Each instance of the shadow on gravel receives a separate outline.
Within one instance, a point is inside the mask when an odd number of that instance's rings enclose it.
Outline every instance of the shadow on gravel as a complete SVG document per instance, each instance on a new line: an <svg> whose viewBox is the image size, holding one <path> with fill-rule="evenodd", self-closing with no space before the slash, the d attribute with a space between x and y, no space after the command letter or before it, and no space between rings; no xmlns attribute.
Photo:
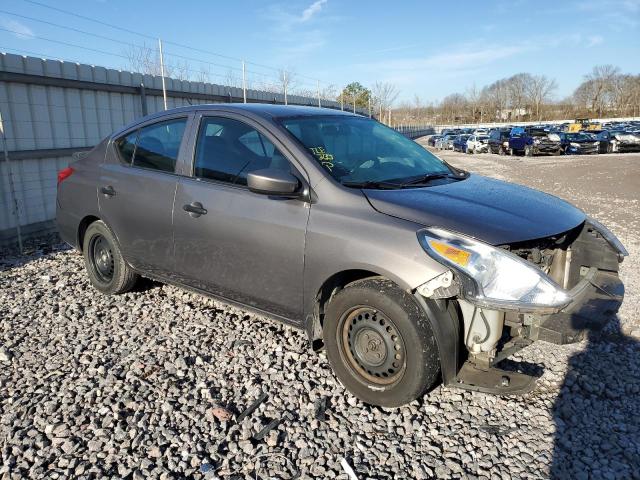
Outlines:
<svg viewBox="0 0 640 480"><path fill-rule="evenodd" d="M640 479L640 377L639 373L640 357L640 342L623 334L620 329L619 319L615 317L605 331L589 331L587 348L570 358L568 371L553 410L556 432L551 475L552 479Z"/></svg>
<svg viewBox="0 0 640 480"><path fill-rule="evenodd" d="M0 271L4 271L24 266L28 263L51 255L62 251L71 250L70 246L66 244L48 240L38 242L26 242L21 253L17 248L10 247L0 248Z"/></svg>

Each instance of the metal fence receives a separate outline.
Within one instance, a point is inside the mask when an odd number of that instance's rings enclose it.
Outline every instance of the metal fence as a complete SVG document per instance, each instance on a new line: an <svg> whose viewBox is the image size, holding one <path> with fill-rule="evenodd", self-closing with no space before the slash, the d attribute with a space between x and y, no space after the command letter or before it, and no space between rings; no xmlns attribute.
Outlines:
<svg viewBox="0 0 640 480"><path fill-rule="evenodd" d="M0 54L0 112L2 116L6 141L7 159L0 155L0 244L16 241L18 226L25 235L45 232L54 228L56 185L56 173L73 160L74 153L88 150L112 132L138 118L164 109L162 77L129 72L89 65L10 54ZM340 102L289 94L285 100L285 94L208 83L187 81L165 78L165 88L168 108L206 103L237 102L251 102L317 106L336 109L343 108ZM410 139L433 132L433 128L401 125L394 127ZM358 114L369 115L368 109L355 109Z"/></svg>

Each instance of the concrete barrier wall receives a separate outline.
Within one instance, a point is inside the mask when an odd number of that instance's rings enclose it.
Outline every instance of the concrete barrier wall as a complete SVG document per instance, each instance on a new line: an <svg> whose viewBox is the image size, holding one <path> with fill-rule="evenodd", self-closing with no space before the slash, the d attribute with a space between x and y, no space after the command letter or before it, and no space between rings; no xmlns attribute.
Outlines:
<svg viewBox="0 0 640 480"><path fill-rule="evenodd" d="M0 54L0 103L17 200L19 223L27 230L45 230L52 227L55 210L56 174L72 160L71 154L76 149L80 151L93 146L115 130L144 115L163 110L162 83L161 77L117 70L96 66L8 54ZM243 89L228 86L167 78L168 108L205 103L242 102ZM11 241L15 234L16 220L9 185L9 167L0 151L0 242ZM284 94L249 89L246 96L249 102L284 103ZM317 99L288 94L288 104L317 106ZM340 109L340 102L322 100L322 107Z"/></svg>

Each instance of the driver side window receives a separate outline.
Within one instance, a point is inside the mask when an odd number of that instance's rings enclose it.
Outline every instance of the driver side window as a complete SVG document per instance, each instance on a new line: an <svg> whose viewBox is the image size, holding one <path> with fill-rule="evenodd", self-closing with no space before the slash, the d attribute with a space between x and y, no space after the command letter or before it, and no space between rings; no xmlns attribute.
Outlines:
<svg viewBox="0 0 640 480"><path fill-rule="evenodd" d="M257 170L269 168L291 171L290 163L282 153L262 134L248 125L236 120L222 117L204 117L200 126L196 147L194 166L194 176L199 178L215 180L237 185L246 185L248 173Z"/></svg>

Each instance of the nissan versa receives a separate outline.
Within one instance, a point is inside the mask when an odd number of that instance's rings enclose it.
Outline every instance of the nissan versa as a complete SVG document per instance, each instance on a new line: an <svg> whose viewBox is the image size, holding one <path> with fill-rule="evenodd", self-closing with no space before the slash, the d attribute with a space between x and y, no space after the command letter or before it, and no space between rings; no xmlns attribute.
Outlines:
<svg viewBox="0 0 640 480"><path fill-rule="evenodd" d="M127 292L141 275L181 286L304 329L314 349L324 348L337 377L350 392L369 404L399 406L418 398L440 381L468 389L502 394L527 392L535 385L533 376L498 368L500 361L538 339L559 344L577 341L586 330L602 326L621 304L624 290L617 269L627 251L608 229L568 203L538 191L470 173L451 166L411 140L373 120L352 114L321 108L250 104L189 106L148 116L108 137L85 156L58 175L57 222L63 239L83 253L89 279L96 289L108 295Z"/></svg>

